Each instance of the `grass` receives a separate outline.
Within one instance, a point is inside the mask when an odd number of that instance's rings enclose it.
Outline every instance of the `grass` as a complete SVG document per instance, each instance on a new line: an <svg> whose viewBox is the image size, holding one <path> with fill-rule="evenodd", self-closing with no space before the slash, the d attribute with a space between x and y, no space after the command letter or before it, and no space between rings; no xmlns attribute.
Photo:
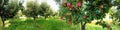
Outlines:
<svg viewBox="0 0 120 30"><path fill-rule="evenodd" d="M8 30L62 30L70 28L69 27L65 21L58 20L48 19L50 20L42 19L37 19L36 24L35 26L34 23L32 19L28 19L25 21L12 21L8 23L11 23L11 25L5 29Z"/></svg>
<svg viewBox="0 0 120 30"><path fill-rule="evenodd" d="M38 21L36 21L36 25L34 25L33 19L30 18L26 19L26 21L21 21L21 19L13 19L15 20L12 19L11 18L9 23L12 24L8 26L10 27L6 27L5 30L80 30L80 26L81 28L80 24L74 25L75 24L69 25L67 24L65 20L61 20L58 18L49 18L45 19L43 18L39 18L35 19ZM106 28L102 28L102 27L98 25L90 24L87 23L86 26L86 30L109 30ZM113 25L112 28L112 30L120 30L120 29L118 25Z"/></svg>
<svg viewBox="0 0 120 30"><path fill-rule="evenodd" d="M2 23L0 19L0 30L2 30Z"/></svg>
<svg viewBox="0 0 120 30"><path fill-rule="evenodd" d="M107 28L102 28L102 26L91 24L87 24L86 26L86 30L107 30Z"/></svg>

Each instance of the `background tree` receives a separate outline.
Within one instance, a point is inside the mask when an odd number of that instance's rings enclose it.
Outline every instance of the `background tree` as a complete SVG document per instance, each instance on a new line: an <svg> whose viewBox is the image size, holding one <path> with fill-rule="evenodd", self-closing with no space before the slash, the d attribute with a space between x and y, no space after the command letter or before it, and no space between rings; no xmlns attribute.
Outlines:
<svg viewBox="0 0 120 30"><path fill-rule="evenodd" d="M34 24L36 21L37 16L38 18L38 15L45 17L45 18L53 13L50 8L47 4L47 3L44 2L40 4L36 2L27 2L27 9L23 10L23 14L27 16L28 17L32 17L34 20Z"/></svg>
<svg viewBox="0 0 120 30"><path fill-rule="evenodd" d="M114 3L114 2L111 1L113 0L67 0L61 4L60 15L62 16L62 20L64 16L66 20L67 20L68 24L74 23L75 24L81 23L81 30L85 30L85 27L86 23L91 23L91 21L95 19L99 20L101 20L95 23L101 25L102 25L103 28L106 27L109 29L111 29L109 25L108 25L103 21L102 20L105 16L106 12L107 14L108 12L112 5L113 7Z"/></svg>
<svg viewBox="0 0 120 30"><path fill-rule="evenodd" d="M39 9L39 5L35 2L30 1L32 2L27 2L27 9L22 10L24 15L26 15L28 17L32 17L34 20L34 24L36 20L36 19L39 14L38 12L41 11Z"/></svg>
<svg viewBox="0 0 120 30"><path fill-rule="evenodd" d="M47 18L49 16L53 16L54 14L52 10L49 5L45 2L42 2L40 6L40 10L39 15L44 17Z"/></svg>
<svg viewBox="0 0 120 30"><path fill-rule="evenodd" d="M5 24L5 21L10 18L13 18L15 16L19 9L19 5L18 5L17 1L11 1L11 2L8 0L2 0L2 2L0 6L0 16L2 20L3 26L4 28ZM9 2L9 3L8 4L8 2Z"/></svg>

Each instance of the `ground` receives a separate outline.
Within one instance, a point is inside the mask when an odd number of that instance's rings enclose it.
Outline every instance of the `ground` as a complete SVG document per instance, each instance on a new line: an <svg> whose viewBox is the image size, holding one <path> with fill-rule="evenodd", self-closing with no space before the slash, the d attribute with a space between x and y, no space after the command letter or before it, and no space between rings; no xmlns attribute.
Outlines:
<svg viewBox="0 0 120 30"><path fill-rule="evenodd" d="M58 18L46 18L48 19L41 18L37 18L36 21L37 19L36 24L35 26L33 19L29 18L24 21L20 21L22 20L18 18L19 19L13 19L15 20L11 19L8 20L10 20L9 23L6 24L11 24L7 27L5 27L5 30L80 30L80 24L74 25L75 24L69 25L67 24L65 20L61 20ZM109 30L106 28L102 28L101 26L87 23L86 28L86 30ZM119 27L120 26L114 25L112 25L112 30L120 30ZM1 26L0 24L0 28L3 28ZM1 24L1 20L0 22Z"/></svg>

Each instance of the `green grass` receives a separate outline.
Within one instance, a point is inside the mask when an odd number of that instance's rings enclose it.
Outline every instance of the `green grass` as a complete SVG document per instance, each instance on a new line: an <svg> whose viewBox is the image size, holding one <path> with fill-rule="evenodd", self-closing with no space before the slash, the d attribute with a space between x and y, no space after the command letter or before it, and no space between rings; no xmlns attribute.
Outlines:
<svg viewBox="0 0 120 30"><path fill-rule="evenodd" d="M32 19L28 19L25 21L10 21L11 25L5 29L8 30L62 30L70 28L69 27L65 21L58 20L48 19L50 20L41 19L37 19L36 24L35 26L34 23Z"/></svg>
<svg viewBox="0 0 120 30"><path fill-rule="evenodd" d="M0 30L2 30L2 23L0 19Z"/></svg>
<svg viewBox="0 0 120 30"><path fill-rule="evenodd" d="M120 30L120 25L112 25L112 30Z"/></svg>
<svg viewBox="0 0 120 30"><path fill-rule="evenodd" d="M107 30L107 28L102 28L102 26L91 24L87 24L86 26L86 30Z"/></svg>
<svg viewBox="0 0 120 30"><path fill-rule="evenodd" d="M12 21L8 22L12 25L9 25L9 27L6 27L5 30L80 30L80 26L81 28L80 24L76 25L72 24L73 25L68 25L65 20L61 20L58 18L46 18L48 19L41 18L37 18L36 21L36 26L34 23L33 19L29 18L25 21L21 21L21 19L16 19L12 20L14 19L8 19ZM86 24L86 30L109 30L106 28L102 28L101 26L97 25L90 24ZM119 26L117 25L113 25L112 28L112 30L120 30Z"/></svg>

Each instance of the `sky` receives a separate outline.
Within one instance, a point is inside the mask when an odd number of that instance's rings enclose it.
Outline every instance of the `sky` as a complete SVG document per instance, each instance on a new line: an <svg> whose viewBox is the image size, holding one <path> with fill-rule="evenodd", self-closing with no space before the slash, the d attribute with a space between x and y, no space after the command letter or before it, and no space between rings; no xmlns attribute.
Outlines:
<svg viewBox="0 0 120 30"><path fill-rule="evenodd" d="M48 6L49 4L51 8L54 12L58 12L59 8L59 4L58 4L53 0L37 0L40 5L42 1L43 2L47 2ZM26 2L32 1L36 1L34 0L24 0L23 6L27 7L26 6Z"/></svg>

